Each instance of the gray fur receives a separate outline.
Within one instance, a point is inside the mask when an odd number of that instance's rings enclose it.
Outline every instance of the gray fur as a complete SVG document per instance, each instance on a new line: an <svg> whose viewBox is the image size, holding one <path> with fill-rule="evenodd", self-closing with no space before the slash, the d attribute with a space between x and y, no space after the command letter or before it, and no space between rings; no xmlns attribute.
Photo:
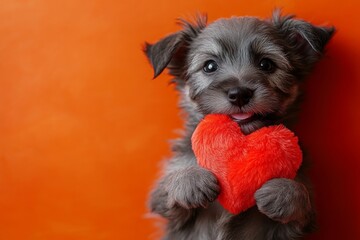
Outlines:
<svg viewBox="0 0 360 240"><path fill-rule="evenodd" d="M273 179L265 183L260 189L256 191L255 196L256 201L259 211L263 213L272 219L286 224L292 221L301 220L305 222L301 224L305 224L307 220L307 215L302 215L310 211L311 205L309 195L305 186L301 183L289 179L277 178L278 179Z"/></svg>
<svg viewBox="0 0 360 240"><path fill-rule="evenodd" d="M215 200L219 192L219 187L215 176L210 172L198 166L191 145L191 136L198 123L206 114L219 113L231 115L240 112L254 112L254 118L247 122L239 122L242 131L247 134L264 126L282 123L291 129L291 123L295 118L301 93L302 83L314 65L322 56L325 46L334 33L334 27L318 27L304 21L295 19L291 16L282 16L277 10L271 19L265 20L249 17L235 17L228 19L221 19L207 26L205 16L199 16L194 23L181 20L183 30L168 36L153 45L147 43L144 50L154 69L155 78L167 67L181 96L180 105L186 115L186 122L184 134L181 138L175 141L172 148L174 155L166 164L163 175L151 193L150 204L151 211L159 214L168 220L167 229L164 239L179 240L224 240L247 239L251 240L270 239L298 239L315 228L315 213L312 206L311 191L305 172L306 158L295 180L281 179L273 179L264 184L255 194L256 206L238 215L231 215L218 204ZM251 89L254 93L248 103L235 105L230 103L227 94L229 90L237 87ZM259 62L266 57L276 64L272 71L266 72L259 68ZM206 73L202 70L207 60L215 60L219 67L215 72Z"/></svg>

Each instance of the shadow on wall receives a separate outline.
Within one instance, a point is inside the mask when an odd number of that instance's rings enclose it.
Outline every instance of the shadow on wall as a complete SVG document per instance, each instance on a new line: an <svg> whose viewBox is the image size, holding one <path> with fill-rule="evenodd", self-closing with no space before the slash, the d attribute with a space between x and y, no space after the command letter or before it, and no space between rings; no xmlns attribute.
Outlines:
<svg viewBox="0 0 360 240"><path fill-rule="evenodd" d="M353 113L352 108L358 108L359 93L356 93L358 82L354 57L349 46L338 42L336 35L328 47L327 54L314 70L313 74L307 83L307 91L302 113L298 127L299 136L303 141L312 161L311 175L314 187L316 206L318 210L318 217L319 227L318 231L308 239L351 239L355 236L359 236L359 217L354 215L360 208L358 203L360 198L359 193L354 191L357 187L355 180L360 171L360 158L357 143L360 136L356 123L360 122Z"/></svg>

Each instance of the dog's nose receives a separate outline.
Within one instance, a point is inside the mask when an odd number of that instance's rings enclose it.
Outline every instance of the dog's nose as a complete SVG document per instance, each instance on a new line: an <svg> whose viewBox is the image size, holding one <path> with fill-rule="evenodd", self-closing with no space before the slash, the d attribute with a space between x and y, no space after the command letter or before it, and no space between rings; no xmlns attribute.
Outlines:
<svg viewBox="0 0 360 240"><path fill-rule="evenodd" d="M228 99L232 104L239 106L243 106L247 104L253 96L253 93L254 91L248 88L246 88L237 87L229 90L227 91Z"/></svg>

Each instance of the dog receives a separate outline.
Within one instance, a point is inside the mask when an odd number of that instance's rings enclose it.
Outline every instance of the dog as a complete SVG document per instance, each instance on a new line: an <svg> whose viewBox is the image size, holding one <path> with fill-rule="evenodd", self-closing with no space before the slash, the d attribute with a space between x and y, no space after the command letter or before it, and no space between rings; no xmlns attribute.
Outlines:
<svg viewBox="0 0 360 240"><path fill-rule="evenodd" d="M182 30L166 36L154 44L145 43L144 51L154 70L154 79L167 68L181 97L180 105L186 117L185 131L182 137L172 143L173 157L166 162L163 175L158 181L150 196L149 206L151 211L167 219L164 240L235 240L239 239L254 240L286 240L299 239L316 228L316 216L312 200L312 192L307 176L305 158L294 180L278 178L266 182L255 194L256 206L238 215L232 215L222 208L216 200L220 190L217 179L214 174L198 165L191 146L191 136L198 124L206 115L215 113L228 115L238 123L244 133L248 134L264 126L282 124L291 129L296 118L303 93L304 80L324 54L325 46L333 36L336 29L332 26L316 26L306 21L297 19L292 15L283 15L277 9L269 19L261 19L254 17L234 17L226 19L220 19L208 25L206 15L197 15L193 21L179 20Z"/></svg>

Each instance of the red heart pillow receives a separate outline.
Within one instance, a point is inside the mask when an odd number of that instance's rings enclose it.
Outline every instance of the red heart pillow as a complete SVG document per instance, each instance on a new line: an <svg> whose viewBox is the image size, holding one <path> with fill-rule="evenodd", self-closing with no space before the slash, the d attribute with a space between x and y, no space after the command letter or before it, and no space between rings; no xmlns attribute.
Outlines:
<svg viewBox="0 0 360 240"><path fill-rule="evenodd" d="M281 125L276 126L264 127L248 135L244 135L241 131L239 125L226 115L213 114L215 115L208 115L200 122L192 136L192 146L199 165L213 172L218 179L221 189L218 199L222 206L233 214L237 214L255 205L254 193L266 182L274 178L285 178L294 179L302 160L302 153L298 143L298 138L288 129Z"/></svg>

